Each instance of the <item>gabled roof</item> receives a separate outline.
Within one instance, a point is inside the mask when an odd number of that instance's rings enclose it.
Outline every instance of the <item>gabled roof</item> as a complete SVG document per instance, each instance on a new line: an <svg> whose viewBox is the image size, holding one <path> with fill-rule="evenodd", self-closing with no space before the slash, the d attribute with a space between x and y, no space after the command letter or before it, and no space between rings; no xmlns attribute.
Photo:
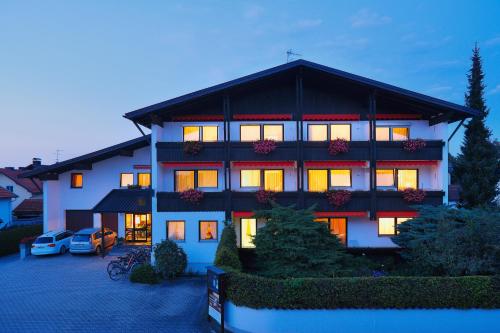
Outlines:
<svg viewBox="0 0 500 333"><path fill-rule="evenodd" d="M17 195L13 193L2 187L0 187L0 199L9 199L17 197Z"/></svg>
<svg viewBox="0 0 500 333"><path fill-rule="evenodd" d="M151 213L152 206L151 205L152 190L148 189L115 189L110 192L94 207L93 211L97 213L122 213L126 212L135 213Z"/></svg>
<svg viewBox="0 0 500 333"><path fill-rule="evenodd" d="M25 172L25 170L16 169L10 168L0 168L0 174L2 174L10 179L18 185L24 188L28 191L33 194L38 194L42 193L42 186L40 180L34 180L34 183L32 180L24 178L18 178L19 175Z"/></svg>
<svg viewBox="0 0 500 333"><path fill-rule="evenodd" d="M181 104L227 91L233 88L271 77L284 72L296 70L300 68L326 74L358 85L370 89L395 95L425 104L436 107L445 111L452 111L464 114L467 117L482 115L479 111L460 105L436 98L412 91L378 81L308 61L301 59L278 66L220 84L171 99L150 106L126 113L123 117L150 127L151 121L144 118L149 114L181 105Z"/></svg>
<svg viewBox="0 0 500 333"><path fill-rule="evenodd" d="M39 214L42 214L43 210L43 200L41 199L24 199L12 212L16 215Z"/></svg>
<svg viewBox="0 0 500 333"><path fill-rule="evenodd" d="M31 171L25 172L20 175L21 177L30 178L34 178L49 174L58 174L79 168L83 165L91 164L97 162L116 156L121 155L127 156L130 152L150 145L150 135L146 135L115 145L90 153L51 165L39 167Z"/></svg>

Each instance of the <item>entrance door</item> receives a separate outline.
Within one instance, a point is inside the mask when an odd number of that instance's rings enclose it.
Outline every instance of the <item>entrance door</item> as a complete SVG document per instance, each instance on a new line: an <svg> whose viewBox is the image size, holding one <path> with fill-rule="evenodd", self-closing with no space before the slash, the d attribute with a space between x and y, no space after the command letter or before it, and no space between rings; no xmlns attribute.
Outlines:
<svg viewBox="0 0 500 333"><path fill-rule="evenodd" d="M125 232L126 236L124 240L132 242L146 242L150 241L151 229L151 214L125 214Z"/></svg>

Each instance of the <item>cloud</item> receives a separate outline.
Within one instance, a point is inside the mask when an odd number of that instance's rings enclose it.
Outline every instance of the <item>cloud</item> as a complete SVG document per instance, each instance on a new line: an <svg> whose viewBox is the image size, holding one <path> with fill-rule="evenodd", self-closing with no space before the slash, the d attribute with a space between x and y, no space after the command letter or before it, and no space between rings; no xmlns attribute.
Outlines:
<svg viewBox="0 0 500 333"><path fill-rule="evenodd" d="M322 24L323 21L320 19L302 19L297 22L297 27L300 28L309 28L316 27Z"/></svg>
<svg viewBox="0 0 500 333"><path fill-rule="evenodd" d="M386 15L383 15L369 9L365 8L358 11L357 13L350 17L351 26L354 28L359 28L377 26L388 24L392 21L392 18Z"/></svg>
<svg viewBox="0 0 500 333"><path fill-rule="evenodd" d="M246 8L243 13L243 16L248 19L252 19L259 18L264 12L264 8L260 6L256 5L253 5Z"/></svg>
<svg viewBox="0 0 500 333"><path fill-rule="evenodd" d="M488 94L491 95L499 94L500 92L500 84L497 84L494 88L489 91Z"/></svg>
<svg viewBox="0 0 500 333"><path fill-rule="evenodd" d="M496 37L495 37L485 41L484 44L484 45L489 46L499 45L500 43L500 36Z"/></svg>

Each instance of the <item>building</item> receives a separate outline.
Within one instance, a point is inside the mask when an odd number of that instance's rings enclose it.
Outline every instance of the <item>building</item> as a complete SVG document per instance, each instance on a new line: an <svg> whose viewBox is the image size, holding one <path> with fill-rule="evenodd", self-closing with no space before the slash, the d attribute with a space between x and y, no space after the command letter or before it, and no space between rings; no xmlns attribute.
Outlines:
<svg viewBox="0 0 500 333"><path fill-rule="evenodd" d="M117 228L119 234L128 241L156 243L168 238L178 242L186 250L191 270L199 270L212 261L225 221L232 221L237 232L239 248L252 248L251 238L265 222L253 218L253 210L269 206L256 198L260 190L272 191L276 203L304 207L315 205L318 222L326 223L348 248L395 248L389 236L395 235L397 224L415 215L415 211L405 199L403 190L409 188L423 190L423 204L439 205L448 202L448 124L479 114L475 110L369 79L303 60L299 60L124 114L143 133L141 126L151 130L151 134L93 153L26 173L25 177L37 177L43 181L45 230L107 224ZM350 200L339 205L337 201L331 203L324 191L349 190ZM203 192L201 201L197 193L186 193L190 188Z"/></svg>
<svg viewBox="0 0 500 333"><path fill-rule="evenodd" d="M16 199L16 195L10 191L0 186L0 229L8 227L12 222L12 202Z"/></svg>

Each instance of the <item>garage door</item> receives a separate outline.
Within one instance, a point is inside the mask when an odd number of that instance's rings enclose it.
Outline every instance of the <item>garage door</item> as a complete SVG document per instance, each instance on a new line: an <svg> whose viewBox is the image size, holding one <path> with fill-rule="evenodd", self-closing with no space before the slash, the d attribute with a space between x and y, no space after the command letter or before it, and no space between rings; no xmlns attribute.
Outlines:
<svg viewBox="0 0 500 333"><path fill-rule="evenodd" d="M93 227L93 210L66 210L66 229L76 232L84 228L89 228Z"/></svg>
<svg viewBox="0 0 500 333"><path fill-rule="evenodd" d="M102 219L103 226L117 232L118 228L118 214L116 213L102 213L101 217Z"/></svg>

